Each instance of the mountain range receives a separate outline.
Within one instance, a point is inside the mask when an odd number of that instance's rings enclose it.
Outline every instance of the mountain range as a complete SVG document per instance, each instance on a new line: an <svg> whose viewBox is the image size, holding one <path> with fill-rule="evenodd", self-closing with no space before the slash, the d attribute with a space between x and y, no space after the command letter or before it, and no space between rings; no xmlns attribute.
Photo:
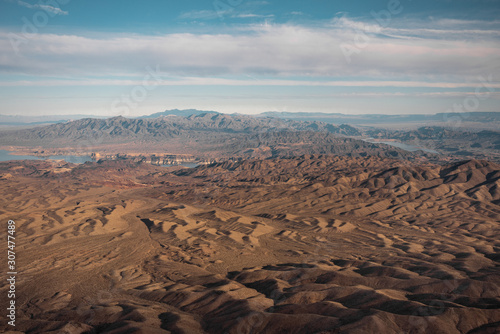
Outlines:
<svg viewBox="0 0 500 334"><path fill-rule="evenodd" d="M414 123L450 123L454 124L459 121L463 122L487 124L500 122L500 112L447 113L427 114L401 114L397 115L379 114L362 114L356 115L337 113L305 112L284 112L270 111L255 115L258 117L269 117L302 121L317 121L336 124L371 125ZM70 120L76 120L86 118L107 118L107 116L87 115L60 115L36 116L0 115L0 125L8 125L45 124L66 122ZM133 118L145 119L156 118L162 116L180 116L187 117L192 115L213 114L220 114L216 111L191 109L172 109L147 115L140 116Z"/></svg>
<svg viewBox="0 0 500 334"><path fill-rule="evenodd" d="M3 143L14 143L38 141L48 144L58 140L73 141L93 137L98 137L104 142L114 142L128 140L160 141L169 138L183 136L190 137L196 132L233 133L244 134L289 131L308 131L334 133L345 135L359 135L360 133L356 128L346 125L339 126L315 121L298 121L263 117L259 118L245 115L231 115L215 113L203 113L201 114L194 114L187 117L173 115L169 116L161 116L154 118L145 118L131 119L119 116L107 119L88 118L29 129L24 129L17 131L5 131L0 134Z"/></svg>
<svg viewBox="0 0 500 334"><path fill-rule="evenodd" d="M6 150L15 145L17 152L20 146L32 151L23 151L29 154L56 155L72 154L87 155L96 152L104 155L130 153L190 154L203 159L238 157L244 158L253 157L267 158L281 156L299 156L305 154L330 154L354 156L366 156L370 155L384 157L414 158L421 153L412 153L382 144L371 143L347 137L361 135L359 130L349 125L337 125L314 121L301 121L244 115L231 115L215 113L202 113L186 117L173 115L164 115L154 118L142 118L132 119L121 117L102 119L89 118L27 129L0 131L0 141Z"/></svg>
<svg viewBox="0 0 500 334"><path fill-rule="evenodd" d="M500 112L481 112L461 113L457 112L428 114L399 114L395 115L379 114L366 114L352 115L337 113L321 113L299 112L265 112L260 115L270 117L309 121L320 121L328 123L363 125L369 126L376 125L380 126L390 124L411 124L415 123L420 124L424 123L433 124L447 124L450 126L456 126L465 122L470 123L479 123L484 124L500 122Z"/></svg>
<svg viewBox="0 0 500 334"><path fill-rule="evenodd" d="M486 130L478 131L447 127L427 126L411 130L397 130L361 127L344 124L339 125L317 120L320 114L294 114L299 118L289 119L290 113L259 115L224 114L213 111L190 110L171 110L137 118L127 118L120 116L106 119L98 118L86 118L27 128L13 128L0 132L0 142L5 149L10 150L7 146L37 147L44 150L59 148L52 154L65 154L78 148L84 155L92 152L111 153L147 153L166 152L176 154L188 153L197 156L212 157L257 157L294 156L304 154L329 154L363 156L370 155L389 157L413 157L420 154L410 154L401 149L387 147L384 142L391 144L390 140L413 146L412 151L422 148L432 149L442 155L462 158L489 159L495 161L500 160L500 135L498 131ZM498 113L475 113L470 119L485 122L489 120L494 123ZM385 119L385 115L359 115L360 119L378 118ZM373 138L383 143L365 142L359 138ZM410 119L415 115L390 117L388 119Z"/></svg>

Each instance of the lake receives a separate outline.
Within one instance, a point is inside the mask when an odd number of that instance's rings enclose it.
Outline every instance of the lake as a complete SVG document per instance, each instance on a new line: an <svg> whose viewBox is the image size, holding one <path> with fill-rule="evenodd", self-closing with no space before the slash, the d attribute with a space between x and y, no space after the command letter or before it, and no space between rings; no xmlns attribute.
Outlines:
<svg viewBox="0 0 500 334"><path fill-rule="evenodd" d="M71 163L82 163L93 160L89 156L84 156L62 155L57 155L46 157L41 157L26 155L12 155L10 151L0 150L0 161L21 160L43 160L47 159L58 160L64 160Z"/></svg>
<svg viewBox="0 0 500 334"><path fill-rule="evenodd" d="M414 152L419 150L430 153L436 154L440 154L440 153L434 150L420 147L399 142L391 141L375 141L371 138L369 139L363 139L363 141L376 144L379 143L385 144L405 150L410 152Z"/></svg>
<svg viewBox="0 0 500 334"><path fill-rule="evenodd" d="M94 161L88 156L61 155L57 155L46 157L42 157L26 155L11 155L12 151L0 150L0 162L4 161L19 160L43 160L47 159L58 160L64 160L67 162L79 164ZM191 168L193 168L199 165L196 163L185 162L178 165ZM177 166L175 165L161 165L164 167Z"/></svg>

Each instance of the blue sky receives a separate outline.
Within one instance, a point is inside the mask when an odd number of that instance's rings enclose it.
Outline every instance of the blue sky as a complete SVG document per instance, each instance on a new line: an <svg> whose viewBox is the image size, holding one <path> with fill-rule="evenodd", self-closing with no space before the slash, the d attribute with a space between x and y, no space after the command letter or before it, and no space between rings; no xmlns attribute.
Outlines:
<svg viewBox="0 0 500 334"><path fill-rule="evenodd" d="M77 114L137 116L175 108L183 109L192 108L254 114L267 111L409 114L460 111L500 111L500 0L468 0L308 1L197 0L193 1L148 0L141 1L46 0L0 0L0 115L42 115Z"/></svg>

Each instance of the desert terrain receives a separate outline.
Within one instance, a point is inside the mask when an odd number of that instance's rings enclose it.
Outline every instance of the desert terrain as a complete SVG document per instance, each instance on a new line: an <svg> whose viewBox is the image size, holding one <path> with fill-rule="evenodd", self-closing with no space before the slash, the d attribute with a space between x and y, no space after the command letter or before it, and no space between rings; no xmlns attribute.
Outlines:
<svg viewBox="0 0 500 334"><path fill-rule="evenodd" d="M0 255L0 333L21 334L500 334L500 0L454 1L382 1L164 0L134 1L0 0Z"/></svg>
<svg viewBox="0 0 500 334"><path fill-rule="evenodd" d="M155 166L128 161L99 161L79 165L56 161L15 161L0 163L1 219L16 221L17 280L16 287L16 333L405 333L497 333L500 329L500 274L499 269L500 165L484 160L470 160L446 164L381 157L354 157L327 155L301 155L292 157L249 158L239 161L223 161L192 168ZM4 279L0 286L0 294L7 294L8 284ZM3 320L0 329L13 330Z"/></svg>

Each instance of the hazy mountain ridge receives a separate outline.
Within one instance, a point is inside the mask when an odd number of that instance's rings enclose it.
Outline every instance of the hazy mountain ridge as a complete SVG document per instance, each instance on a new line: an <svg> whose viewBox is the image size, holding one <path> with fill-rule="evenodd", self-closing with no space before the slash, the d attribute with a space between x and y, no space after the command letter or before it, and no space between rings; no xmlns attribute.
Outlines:
<svg viewBox="0 0 500 334"><path fill-rule="evenodd" d="M187 131L209 131L233 133L243 133L266 132L289 130L296 131L310 131L327 132L348 135L355 135L360 133L357 129L345 125L341 127L319 122L305 122L289 120L282 120L271 118L259 118L243 115L207 114L184 116L165 116L152 119L129 119L120 116L108 119L96 119L90 118L25 130L4 132L0 134L3 142L29 140L55 140L64 138L69 141L92 137L98 137L104 140L111 139L130 139L155 140L183 135Z"/></svg>
<svg viewBox="0 0 500 334"><path fill-rule="evenodd" d="M73 114L69 114L67 115L53 115L39 116L35 115L33 116L11 115L0 115L0 125L8 125L12 126L23 125L32 125L56 123L63 123L76 120L90 118L105 119L111 117L107 116ZM215 111L205 111L194 109L186 109L182 110L176 109L167 110L149 115L145 115L138 117L131 117L134 118L156 118L156 117L172 115L186 117L194 114L197 115L207 113L219 114Z"/></svg>
<svg viewBox="0 0 500 334"><path fill-rule="evenodd" d="M339 113L315 112L286 112L268 111L253 116L260 117L268 117L306 121L315 121L338 124L365 124L369 123L373 124L396 123L441 122L449 122L453 126L458 121L484 123L500 122L500 112L447 113L427 114L400 114L396 115L382 114L358 114L354 115ZM7 125L18 125L52 123L58 123L87 118L96 118L103 119L107 116L87 115L72 115L67 115L28 116L10 115L0 115L0 124ZM149 119L164 116L177 116L188 117L192 115L213 114L221 114L219 111L191 109L172 109L164 111L132 118L139 119Z"/></svg>
<svg viewBox="0 0 500 334"><path fill-rule="evenodd" d="M418 146L422 146L457 156L464 156L500 161L500 132L488 130L476 131L469 131L461 128L455 129L433 126L421 127L415 130L405 131L399 131L380 129L369 130L364 133L374 138L385 139L390 139Z"/></svg>
<svg viewBox="0 0 500 334"><path fill-rule="evenodd" d="M203 161L223 158L263 158L299 156L305 154L332 154L346 156L371 156L412 159L421 155L428 156L422 152L412 153L382 144L370 143L346 137L361 134L357 129L348 125L339 126L320 122L309 122L243 115L211 114L200 114L187 117L177 116L163 116L152 119L130 119L122 117L116 117L108 119L86 119L16 131L5 131L0 133L0 140L5 145L22 146L23 153L43 156L69 154L76 150L78 154L88 155L92 153L98 153L102 156L114 156L118 154L136 153L147 154L190 154Z"/></svg>
<svg viewBox="0 0 500 334"><path fill-rule="evenodd" d="M421 123L425 122L436 123L448 122L452 126L456 126L458 122L470 122L485 123L500 122L500 112L483 112L461 113L447 113L425 114L400 114L396 115L380 114L365 114L351 115L339 113L295 112L265 112L260 115L285 119L289 119L315 121L331 122L335 123L362 124L385 124L396 123L400 124L405 123Z"/></svg>
<svg viewBox="0 0 500 334"><path fill-rule="evenodd" d="M146 115L136 118L155 118L163 116L177 116L188 117L192 115L213 114L220 114L219 112L215 111L209 111L193 109L185 109L181 110L177 109L170 109L172 110L167 110L162 112L154 113L150 115Z"/></svg>
<svg viewBox="0 0 500 334"><path fill-rule="evenodd" d="M378 143L368 143L358 140L361 136L372 137L381 141L389 140L402 142L417 147L433 149L441 153L444 159L487 159L500 162L500 132L488 130L478 131L468 131L463 128L451 128L432 126L421 127L414 130L362 129L346 124L338 125L317 121L313 121L233 114L209 113L193 110L178 110L180 114L196 113L186 116L171 115L170 110L155 118L127 118L120 116L107 119L89 118L27 129L2 131L0 135L0 141L5 145L42 148L87 147L91 152L112 153L128 153L123 150L125 144L129 153L136 152L152 153L163 152L179 154L188 152L199 156L208 152L213 152L202 158L233 157L257 157L266 158L273 157L296 156L304 154L330 154L354 156L372 156L412 158L423 153L410 154L404 150ZM105 145L113 145L120 148L113 151L102 150ZM65 152L52 152L56 155Z"/></svg>
<svg viewBox="0 0 500 334"><path fill-rule="evenodd" d="M477 132L473 132L460 129L448 129L443 127L433 126L428 126L426 127L421 127L415 130L407 131L374 130L367 130L365 134L372 136L387 138L398 139L402 141L419 140L442 139L454 139L475 140L488 139L496 144L500 144L500 132L496 131L484 130Z"/></svg>

